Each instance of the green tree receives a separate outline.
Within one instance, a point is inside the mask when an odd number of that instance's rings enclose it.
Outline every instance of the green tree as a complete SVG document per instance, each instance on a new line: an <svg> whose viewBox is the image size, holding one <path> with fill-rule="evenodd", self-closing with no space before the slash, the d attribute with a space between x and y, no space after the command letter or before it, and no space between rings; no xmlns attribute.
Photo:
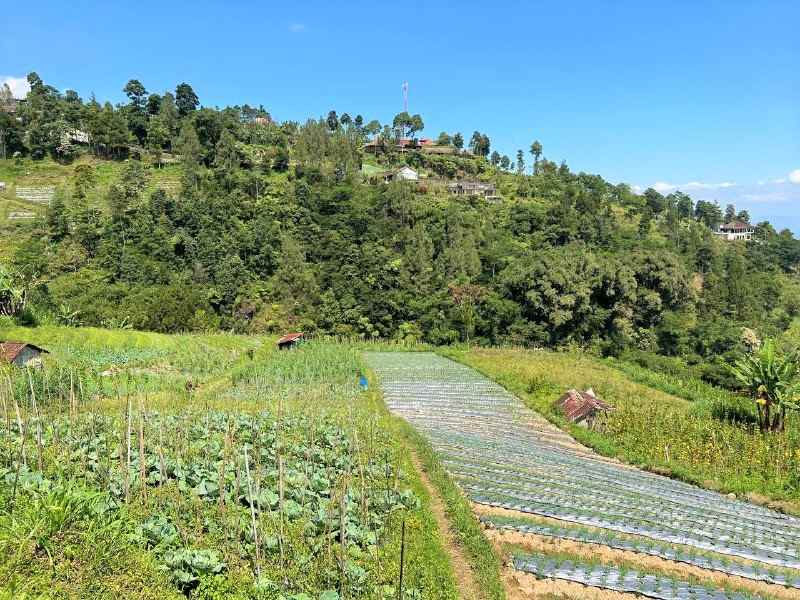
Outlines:
<svg viewBox="0 0 800 600"><path fill-rule="evenodd" d="M55 194L47 210L46 221L51 241L59 241L63 239L68 235L69 231L66 208L64 197L64 191L59 188Z"/></svg>
<svg viewBox="0 0 800 600"><path fill-rule="evenodd" d="M394 116L393 123L393 129L397 132L396 134L400 139L413 138L417 132L424 130L424 122L419 114L411 115L404 111Z"/></svg>
<svg viewBox="0 0 800 600"><path fill-rule="evenodd" d="M149 116L154 116L159 114L161 106L162 99L160 95L155 93L151 93L148 97L146 104L146 111Z"/></svg>
<svg viewBox="0 0 800 600"><path fill-rule="evenodd" d="M326 121L329 130L332 132L339 128L339 120L337 114L335 110L331 110L328 114Z"/></svg>
<svg viewBox="0 0 800 600"><path fill-rule="evenodd" d="M186 83L181 83L176 87L175 100L175 104L180 117L184 117L197 109L199 105L199 99L191 86Z"/></svg>
<svg viewBox="0 0 800 600"><path fill-rule="evenodd" d="M168 132L169 139L167 145L170 150L172 147L172 141L179 132L179 116L173 95L167 91L161 99L158 115Z"/></svg>
<svg viewBox="0 0 800 600"><path fill-rule="evenodd" d="M784 430L787 411L795 411L800 409L800 356L797 351L782 352L774 339L766 339L759 348L740 356L733 364L729 364L728 368L738 382L744 386L756 404L759 428L763 432Z"/></svg>
<svg viewBox="0 0 800 600"><path fill-rule="evenodd" d="M519 149L516 155L516 163L517 173L520 175L524 173L525 166L524 159L524 155L523 150Z"/></svg>
<svg viewBox="0 0 800 600"><path fill-rule="evenodd" d="M539 160L541 156L543 149L541 143L537 140L531 144L530 151L534 159L533 167L534 173L538 173L538 168Z"/></svg>
<svg viewBox="0 0 800 600"><path fill-rule="evenodd" d="M715 202L711 202L700 200L695 204L695 218L711 229L716 229L723 221L723 215L719 205Z"/></svg>
<svg viewBox="0 0 800 600"><path fill-rule="evenodd" d="M379 121L372 119L365 127L365 132L370 135L374 136L378 134L381 130L381 125Z"/></svg>
<svg viewBox="0 0 800 600"><path fill-rule="evenodd" d="M150 118L147 131L147 148L153 156L157 165L161 167L161 158L165 147L169 141L169 132L162 119L158 116L154 116Z"/></svg>
<svg viewBox="0 0 800 600"><path fill-rule="evenodd" d="M132 79L127 83L123 89L123 91L129 99L130 106L138 112L144 112L145 108L145 98L147 94L145 87L137 79Z"/></svg>
<svg viewBox="0 0 800 600"><path fill-rule="evenodd" d="M201 162L202 150L196 131L193 124L187 120L182 125L179 137L176 143L176 148L182 156L182 160L184 183L184 187L197 189L199 178L199 170Z"/></svg>
<svg viewBox="0 0 800 600"><path fill-rule="evenodd" d="M680 217L686 219L693 217L693 202L690 196L681 192L676 192L677 199L676 202L676 209Z"/></svg>
<svg viewBox="0 0 800 600"><path fill-rule="evenodd" d="M490 160L491 164L495 167L499 166L500 162L501 162L501 158L500 154L496 151L493 151L491 155Z"/></svg>

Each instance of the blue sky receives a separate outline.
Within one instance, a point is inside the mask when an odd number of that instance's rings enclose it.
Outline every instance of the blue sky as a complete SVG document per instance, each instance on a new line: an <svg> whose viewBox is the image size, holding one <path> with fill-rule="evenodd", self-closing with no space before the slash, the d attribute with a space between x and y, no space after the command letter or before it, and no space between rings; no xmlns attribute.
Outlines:
<svg viewBox="0 0 800 600"><path fill-rule="evenodd" d="M0 77L22 77L32 69L58 89L75 88L84 98L94 91L99 100L123 101L121 89L129 78L139 78L149 90L160 92L186 80L194 87L204 105L263 104L278 119L302 120L334 110L386 121L402 109L401 83L409 81L410 111L422 113L428 135L461 130L467 139L476 128L489 135L494 148L510 156L539 138L547 158L568 163L573 170L597 173L612 181L669 191L677 186L695 198L733 202L754 216L800 232L800 1L590 2L493 2L462 0L455 2L181 2L16 2L4 7L0 31Z"/></svg>

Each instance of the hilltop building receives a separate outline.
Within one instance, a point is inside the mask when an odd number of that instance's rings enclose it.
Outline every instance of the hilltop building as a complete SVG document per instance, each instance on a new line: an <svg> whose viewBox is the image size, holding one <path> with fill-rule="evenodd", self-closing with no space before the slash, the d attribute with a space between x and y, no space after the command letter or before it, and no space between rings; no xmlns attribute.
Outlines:
<svg viewBox="0 0 800 600"><path fill-rule="evenodd" d="M492 183L477 181L465 181L452 182L447 186L449 193L460 196L481 196L489 200L496 200L501 198L497 193L496 186Z"/></svg>
<svg viewBox="0 0 800 600"><path fill-rule="evenodd" d="M749 241L754 239L755 231L755 227L748 223L741 221L732 221L732 222L721 225L718 231L714 232L715 234L728 241Z"/></svg>
<svg viewBox="0 0 800 600"><path fill-rule="evenodd" d="M363 150L368 153L377 154L385 151L388 146L393 146L398 152L404 152L413 150L431 154L453 154L457 153L457 149L452 146L445 146L436 144L433 140L426 138L419 139L413 138L401 138L394 141L386 140L379 136L377 136L364 144Z"/></svg>

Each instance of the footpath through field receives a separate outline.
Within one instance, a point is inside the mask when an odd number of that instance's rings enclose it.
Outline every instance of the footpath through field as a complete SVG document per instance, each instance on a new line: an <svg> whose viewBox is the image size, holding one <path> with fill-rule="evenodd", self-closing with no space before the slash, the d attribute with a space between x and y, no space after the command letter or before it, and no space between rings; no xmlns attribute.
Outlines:
<svg viewBox="0 0 800 600"><path fill-rule="evenodd" d="M367 362L377 374L390 410L404 418L427 437L446 469L473 503L483 522L495 532L595 545L684 565L691 576L681 577L668 569L654 570L581 560L580 556L531 551L535 544L518 543L509 553L514 569L542 577L560 579L612 590L665 599L697 598L800 597L800 520L671 479L638 470L591 452L524 406L517 398L473 369L431 353L367 353ZM707 580L695 574L707 572L711 575Z"/></svg>

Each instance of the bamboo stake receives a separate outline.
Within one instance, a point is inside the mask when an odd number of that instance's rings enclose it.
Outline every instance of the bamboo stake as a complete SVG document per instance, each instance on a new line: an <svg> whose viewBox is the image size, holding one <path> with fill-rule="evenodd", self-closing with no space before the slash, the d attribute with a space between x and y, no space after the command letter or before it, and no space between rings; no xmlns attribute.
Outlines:
<svg viewBox="0 0 800 600"><path fill-rule="evenodd" d="M6 431L10 433L10 417L7 405L6 396L7 395L6 390L4 385L1 396L2 398L4 415L5 425Z"/></svg>
<svg viewBox="0 0 800 600"><path fill-rule="evenodd" d="M159 420L159 445L158 449L159 459L159 485L162 486L165 484L166 477L166 473L165 462L163 451L163 420Z"/></svg>
<svg viewBox="0 0 800 600"><path fill-rule="evenodd" d="M404 564L405 538L405 518L402 523L401 538L400 570L399 573L399 585L398 600L402 600L403 594L403 586Z"/></svg>
<svg viewBox="0 0 800 600"><path fill-rule="evenodd" d="M37 453L38 470L43 472L43 459L42 454L43 448L41 430L41 420L40 415L36 401L35 393L32 381L31 373L30 369L26 369L27 371L29 382L33 412L36 419L36 431Z"/></svg>
<svg viewBox="0 0 800 600"><path fill-rule="evenodd" d="M129 501L130 495L130 483L129 478L131 458L131 400L128 396L126 406L126 453L124 478L125 496L126 505Z"/></svg>
<svg viewBox="0 0 800 600"><path fill-rule="evenodd" d="M339 593L341 598L345 597L346 560L347 554L346 543L347 545L346 528L346 510L347 504L348 482L347 478L344 478L343 487L339 502L339 531L340 553L340 570Z"/></svg>
<svg viewBox="0 0 800 600"><path fill-rule="evenodd" d="M25 434L25 430L23 421L21 416L21 412L15 395L13 395L13 389L12 391L12 397L14 404L17 420L18 428L21 440L22 458L23 464L27 469L27 458L26 454L24 450Z"/></svg>
<svg viewBox="0 0 800 600"><path fill-rule="evenodd" d="M255 504L253 500L253 489L250 475L249 462L247 451L247 447L245 444L244 448L245 468L246 472L248 488L250 499L249 503L250 507L252 526L253 537L255 546L255 567L257 580L260 580L260 549L259 545L257 524L255 510Z"/></svg>
<svg viewBox="0 0 800 600"><path fill-rule="evenodd" d="M146 465L144 435L145 409L143 399L140 398L139 415L139 451L140 473L140 481L143 499L146 503L147 499Z"/></svg>

